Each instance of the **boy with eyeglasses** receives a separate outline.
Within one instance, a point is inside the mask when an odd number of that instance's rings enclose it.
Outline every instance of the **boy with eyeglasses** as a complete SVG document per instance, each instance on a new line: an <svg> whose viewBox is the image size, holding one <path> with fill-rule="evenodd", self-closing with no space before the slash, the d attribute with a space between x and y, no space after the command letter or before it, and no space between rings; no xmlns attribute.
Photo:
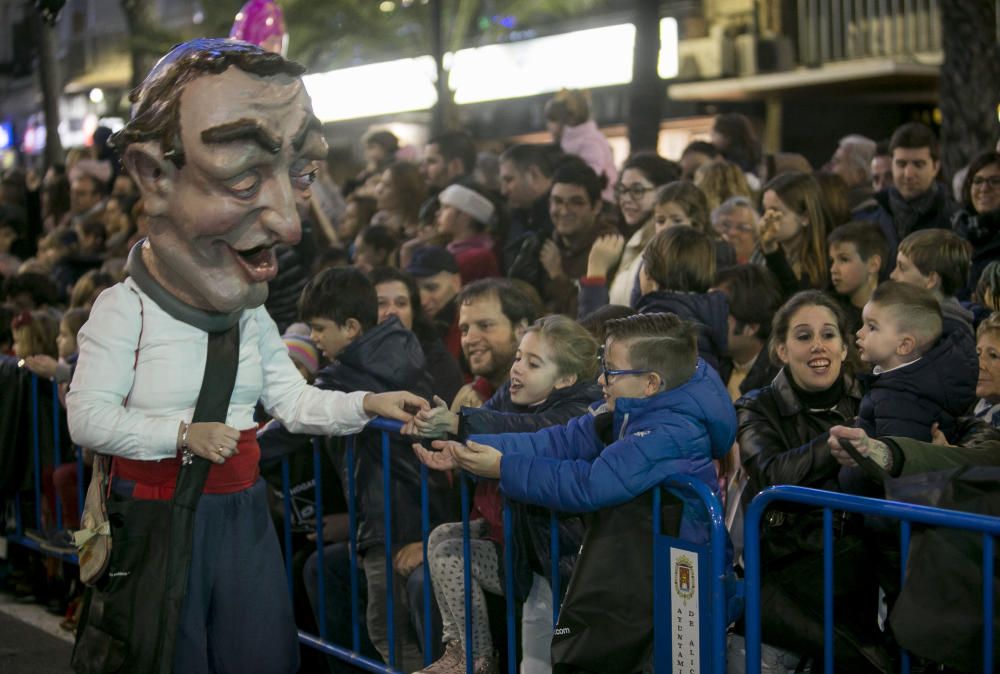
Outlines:
<svg viewBox="0 0 1000 674"><path fill-rule="evenodd" d="M566 425L549 427L538 432L472 436L467 442L433 441L434 448L448 452L463 469L484 477L499 479L501 491L507 499L564 512L602 512L587 521L581 551L562 608L579 616L598 608L600 615L613 615L609 622L621 620L625 602L633 616L646 610L635 596L590 587L586 593L573 593L575 583L588 584L605 553L623 556L619 565L599 571L613 587L621 579L646 597L644 585L652 592L652 566L637 556L652 554L652 546L642 543L650 525L638 513L649 512L640 497L674 475L691 475L717 493L717 475L712 460L723 458L734 442L738 422L728 394L716 371L697 356L697 327L670 313L650 313L605 322L605 342L600 352L602 400ZM568 618L553 638L553 658L562 662L556 652L589 641L586 653L571 656L579 670L633 672L652 642L651 621L633 623L634 653L624 653L616 640L594 645L592 636L603 631L601 620L594 617L584 629ZM683 505L678 534L682 539L703 544L709 539L707 516L695 497L678 495ZM426 460L428 451L416 445L413 449ZM626 504L627 514L608 510ZM618 517L627 522L627 527L610 523ZM589 550L596 556L589 565L585 560Z"/></svg>
<svg viewBox="0 0 1000 674"><path fill-rule="evenodd" d="M514 500L566 512L590 512L628 502L676 474L694 475L716 492L717 482L713 459L721 459L729 450L735 438L737 422L729 394L715 370L697 356L697 327L669 313L654 313L607 321L599 378L604 400L595 403L590 412L562 426L554 426L538 432L475 436L465 444L452 441L433 441L434 448L449 452L462 468L480 476L499 479L502 493ZM680 531L681 537L699 542L707 540L707 528L697 518L702 509L691 502L685 509Z"/></svg>

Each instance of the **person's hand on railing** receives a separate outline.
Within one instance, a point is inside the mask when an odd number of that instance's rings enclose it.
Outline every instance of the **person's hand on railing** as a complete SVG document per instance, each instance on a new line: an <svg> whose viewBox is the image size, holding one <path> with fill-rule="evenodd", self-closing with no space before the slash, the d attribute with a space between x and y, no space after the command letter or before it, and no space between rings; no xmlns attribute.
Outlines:
<svg viewBox="0 0 1000 674"><path fill-rule="evenodd" d="M446 402L438 396L434 396L434 405L431 409L418 412L414 417L412 423L403 428L403 433L426 438L444 438L449 434L457 434L459 425L459 415L450 411Z"/></svg>
<svg viewBox="0 0 1000 674"><path fill-rule="evenodd" d="M869 437L863 429L843 426L835 426L830 429L828 443L832 455L841 465L854 468L857 464L847 451L840 446L840 440L845 439L850 441L860 455L869 457L887 471L892 471L892 452L884 442Z"/></svg>
<svg viewBox="0 0 1000 674"><path fill-rule="evenodd" d="M371 416L380 416L408 423L413 419L413 415L419 411L431 409L426 399L406 391L395 391L382 393L369 393L364 397L363 404L365 413Z"/></svg>
<svg viewBox="0 0 1000 674"><path fill-rule="evenodd" d="M52 379L55 375L58 362L52 357L45 355L38 355L34 356L29 356L24 359L24 366L32 372L40 377L48 379Z"/></svg>
<svg viewBox="0 0 1000 674"><path fill-rule="evenodd" d="M399 549L395 554L393 561L394 568L397 573L404 577L408 576L419 566L423 563L423 546L422 542L415 542L406 545Z"/></svg>
<svg viewBox="0 0 1000 674"><path fill-rule="evenodd" d="M323 529L322 531L324 543L330 543L346 541L349 536L349 518L347 513L337 513L323 516ZM315 541L317 537L315 532L306 534L309 541Z"/></svg>
<svg viewBox="0 0 1000 674"><path fill-rule="evenodd" d="M500 465L502 454L496 448L468 440L466 444L453 441L443 441L437 440L432 443L433 447L438 448L449 453L460 468L479 476L488 478L499 479L500 475Z"/></svg>
<svg viewBox="0 0 1000 674"><path fill-rule="evenodd" d="M453 458L450 453L443 451L431 451L422 446L420 443L414 443L412 447L420 461L430 469L441 471L450 471L458 468L458 465Z"/></svg>

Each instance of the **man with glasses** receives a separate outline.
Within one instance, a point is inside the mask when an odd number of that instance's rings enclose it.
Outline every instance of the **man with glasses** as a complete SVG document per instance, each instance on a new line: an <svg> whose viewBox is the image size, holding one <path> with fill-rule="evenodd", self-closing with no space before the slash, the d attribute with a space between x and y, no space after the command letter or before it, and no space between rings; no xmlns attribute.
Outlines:
<svg viewBox="0 0 1000 674"><path fill-rule="evenodd" d="M601 181L593 169L581 161L570 161L556 170L549 196L549 211L554 229L552 237L544 242L540 251L539 260L546 273L546 281L541 288L547 311L576 317L579 279L586 275L589 255L594 242L601 236L618 234L617 229L602 216L604 203L601 197Z"/></svg>
<svg viewBox="0 0 1000 674"><path fill-rule="evenodd" d="M741 196L736 196L728 199L711 212L711 220L714 230L727 242L733 246L738 264L744 264L749 262L757 243L755 224L759 216L749 198Z"/></svg>

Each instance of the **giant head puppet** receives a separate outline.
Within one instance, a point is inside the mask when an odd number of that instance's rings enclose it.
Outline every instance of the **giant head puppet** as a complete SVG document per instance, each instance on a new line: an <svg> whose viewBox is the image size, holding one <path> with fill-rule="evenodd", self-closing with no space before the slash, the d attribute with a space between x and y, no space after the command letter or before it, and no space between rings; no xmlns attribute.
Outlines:
<svg viewBox="0 0 1000 674"><path fill-rule="evenodd" d="M126 167L139 186L149 221L148 237L141 250L141 262L156 281L181 302L211 312L230 313L262 304L267 297L267 283L278 272L273 247L278 243L295 244L302 234L296 204L308 198L318 161L325 157L326 145L300 77L303 67L251 44L223 39L198 39L177 46L161 59L132 95L133 119L113 138Z"/></svg>

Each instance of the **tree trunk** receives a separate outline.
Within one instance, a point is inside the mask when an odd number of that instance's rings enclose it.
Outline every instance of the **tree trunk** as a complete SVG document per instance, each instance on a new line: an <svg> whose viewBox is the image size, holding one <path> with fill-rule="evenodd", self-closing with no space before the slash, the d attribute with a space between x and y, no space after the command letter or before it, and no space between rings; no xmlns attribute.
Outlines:
<svg viewBox="0 0 1000 674"><path fill-rule="evenodd" d="M125 16L129 34L129 45L131 69L131 89L137 88L155 63L160 54L152 54L143 44L149 42L151 36L157 34L154 19L152 6L150 0L121 0L121 7Z"/></svg>
<svg viewBox="0 0 1000 674"><path fill-rule="evenodd" d="M64 155L58 130L60 120L59 103L62 86L58 61L56 57L54 27L45 22L36 12L34 18L35 29L38 37L38 45L39 73L45 118L46 140L44 157L46 167L63 163Z"/></svg>
<svg viewBox="0 0 1000 674"><path fill-rule="evenodd" d="M942 0L940 5L944 59L940 75L940 106L942 114L942 168L944 175L949 177L969 162L976 154L995 147L998 135L998 104L1000 100L1000 46L997 42L997 12L995 3L987 0Z"/></svg>
<svg viewBox="0 0 1000 674"><path fill-rule="evenodd" d="M658 74L658 63L660 46L659 25L659 0L635 0L635 16L636 34L634 50L633 77L630 87L628 126L629 130L630 154L643 150L656 151L662 107L664 95L663 83Z"/></svg>

